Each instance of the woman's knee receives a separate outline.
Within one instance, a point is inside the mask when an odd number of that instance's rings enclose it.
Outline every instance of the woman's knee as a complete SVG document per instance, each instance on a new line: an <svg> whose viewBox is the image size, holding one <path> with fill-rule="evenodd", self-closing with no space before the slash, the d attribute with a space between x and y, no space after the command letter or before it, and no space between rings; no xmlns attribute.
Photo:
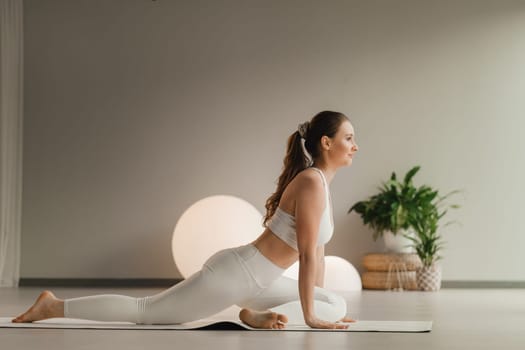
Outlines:
<svg viewBox="0 0 525 350"><path fill-rule="evenodd" d="M319 310L323 317L325 319L333 322L338 321L345 317L347 312L347 306L345 298L339 295L327 290L323 289L316 297L319 303Z"/></svg>

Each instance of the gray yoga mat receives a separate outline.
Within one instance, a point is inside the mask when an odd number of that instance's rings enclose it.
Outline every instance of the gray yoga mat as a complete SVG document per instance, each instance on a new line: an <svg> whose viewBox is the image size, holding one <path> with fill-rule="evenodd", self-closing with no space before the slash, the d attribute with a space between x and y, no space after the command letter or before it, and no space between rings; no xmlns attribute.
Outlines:
<svg viewBox="0 0 525 350"><path fill-rule="evenodd" d="M256 329L248 326L239 321L227 320L205 319L189 323L176 325L144 325L121 322L103 322L61 318L50 319L31 323L11 323L12 317L0 317L0 328L38 328L61 329L88 329L111 330L244 330L267 331L314 331L347 332L382 332L413 333L430 332L432 328L432 321L387 321L359 320L354 323L349 323L349 328L341 330L337 329L313 329L305 325L299 325L287 324L285 329L280 330Z"/></svg>

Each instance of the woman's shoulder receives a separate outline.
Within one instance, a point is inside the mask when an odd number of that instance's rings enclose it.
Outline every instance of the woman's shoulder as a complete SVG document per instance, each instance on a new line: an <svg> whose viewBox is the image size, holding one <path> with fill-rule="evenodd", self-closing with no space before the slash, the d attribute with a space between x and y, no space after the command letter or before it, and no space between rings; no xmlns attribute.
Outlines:
<svg viewBox="0 0 525 350"><path fill-rule="evenodd" d="M325 194L321 177L317 174L315 169L307 168L297 174L284 191L279 205L281 209L289 213L295 213L295 209L298 201L305 200L312 203L312 199L319 198Z"/></svg>
<svg viewBox="0 0 525 350"><path fill-rule="evenodd" d="M316 170L312 168L307 168L302 171L295 177L296 183L300 189L323 190L323 183L321 178Z"/></svg>

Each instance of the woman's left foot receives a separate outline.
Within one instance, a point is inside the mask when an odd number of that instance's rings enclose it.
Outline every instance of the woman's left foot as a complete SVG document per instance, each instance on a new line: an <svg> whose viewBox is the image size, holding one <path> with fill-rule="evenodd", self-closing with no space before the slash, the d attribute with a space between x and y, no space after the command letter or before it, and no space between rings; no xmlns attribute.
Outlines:
<svg viewBox="0 0 525 350"><path fill-rule="evenodd" d="M249 309L241 309L239 316L242 321L248 325L255 328L274 329L283 329L288 321L287 315L280 314L270 311L257 311Z"/></svg>
<svg viewBox="0 0 525 350"><path fill-rule="evenodd" d="M13 323L21 323L30 322L56 317L63 317L63 301L57 299L53 293L49 291L43 291L39 296L34 304L29 310L17 317L12 320Z"/></svg>

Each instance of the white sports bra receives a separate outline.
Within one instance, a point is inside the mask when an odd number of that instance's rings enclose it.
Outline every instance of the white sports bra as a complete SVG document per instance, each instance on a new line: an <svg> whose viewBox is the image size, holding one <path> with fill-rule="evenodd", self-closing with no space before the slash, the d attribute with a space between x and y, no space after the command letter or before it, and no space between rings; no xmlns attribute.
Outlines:
<svg viewBox="0 0 525 350"><path fill-rule="evenodd" d="M295 217L289 214L277 207L275 212L268 224L268 228L277 236L294 249L298 251L297 241ZM325 190L325 201L326 205L321 218L317 245L320 246L326 244L332 237L334 228L333 224L330 195L328 184L324 175L320 169L313 167L310 168L316 170L321 175Z"/></svg>

